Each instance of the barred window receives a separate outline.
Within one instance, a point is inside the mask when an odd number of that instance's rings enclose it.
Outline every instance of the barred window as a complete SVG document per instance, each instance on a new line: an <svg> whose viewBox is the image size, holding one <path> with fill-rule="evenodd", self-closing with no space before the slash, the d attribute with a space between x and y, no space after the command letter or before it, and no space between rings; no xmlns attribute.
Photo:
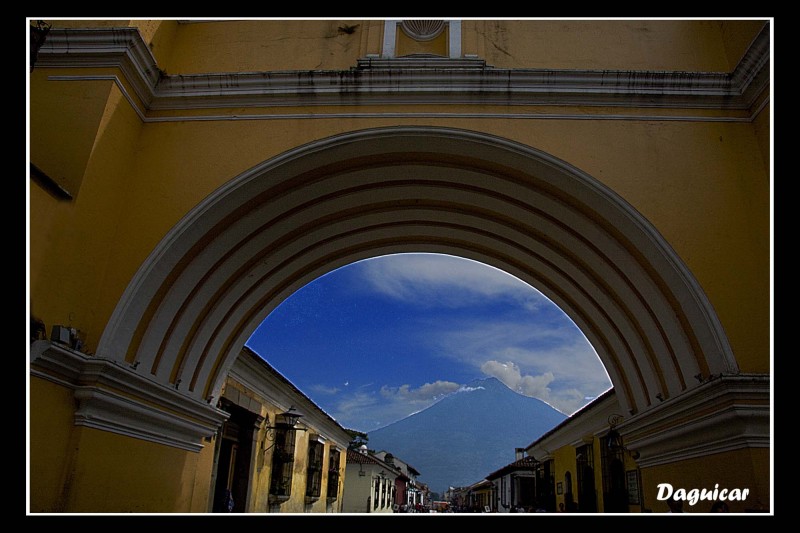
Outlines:
<svg viewBox="0 0 800 533"><path fill-rule="evenodd" d="M577 480L578 502L581 512L597 512L593 457L593 444L586 444L576 449Z"/></svg>
<svg viewBox="0 0 800 533"><path fill-rule="evenodd" d="M321 494L321 487L323 463L323 456L324 446L321 442L315 441L311 441L309 445L307 474L306 497L311 498L319 498Z"/></svg>
<svg viewBox="0 0 800 533"><path fill-rule="evenodd" d="M628 512L627 493L625 477L623 449L620 438L617 434L614 438L604 437L600 439L601 453L601 462L603 485L603 502L604 512Z"/></svg>
<svg viewBox="0 0 800 533"><path fill-rule="evenodd" d="M295 441L296 431L288 427L277 427L275 434L275 442L272 463L270 490L269 494L280 499L287 499L291 494L294 461Z"/></svg>
<svg viewBox="0 0 800 533"><path fill-rule="evenodd" d="M335 499L338 497L339 483L340 453L337 449L331 449L330 452L328 468L327 497L329 499Z"/></svg>

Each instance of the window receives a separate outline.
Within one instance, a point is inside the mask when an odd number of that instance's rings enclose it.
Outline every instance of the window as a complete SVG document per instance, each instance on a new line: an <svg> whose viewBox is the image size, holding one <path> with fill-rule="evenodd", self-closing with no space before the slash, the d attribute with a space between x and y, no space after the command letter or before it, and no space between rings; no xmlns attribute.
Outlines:
<svg viewBox="0 0 800 533"><path fill-rule="evenodd" d="M321 442L315 441L310 441L309 446L307 472L306 499L319 499L321 492L321 488L324 446Z"/></svg>
<svg viewBox="0 0 800 533"><path fill-rule="evenodd" d="M554 461L551 459L540 463L537 469L537 482L536 480L537 505L545 509L549 512L555 512L556 508L556 489Z"/></svg>
<svg viewBox="0 0 800 533"><path fill-rule="evenodd" d="M331 448L328 466L327 499L334 500L338 497L339 483L340 453L337 449Z"/></svg>
<svg viewBox="0 0 800 533"><path fill-rule="evenodd" d="M593 456L593 444L587 444L576 448L577 480L578 502L580 512L597 512L594 475Z"/></svg>
<svg viewBox="0 0 800 533"><path fill-rule="evenodd" d="M290 497L291 493L295 445L295 439L296 431L288 427L277 427L275 434L275 442L272 463L270 490L270 497L274 500L285 501Z"/></svg>
<svg viewBox="0 0 800 533"><path fill-rule="evenodd" d="M619 435L612 438L604 437L600 439L603 486L603 502L604 512L628 512L627 495L624 466L623 447Z"/></svg>

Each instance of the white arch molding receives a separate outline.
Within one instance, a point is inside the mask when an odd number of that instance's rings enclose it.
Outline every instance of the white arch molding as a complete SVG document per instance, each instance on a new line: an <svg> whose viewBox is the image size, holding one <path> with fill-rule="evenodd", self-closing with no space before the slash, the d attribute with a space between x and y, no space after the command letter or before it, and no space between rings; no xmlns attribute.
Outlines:
<svg viewBox="0 0 800 533"><path fill-rule="evenodd" d="M258 165L219 188L181 220L150 255L125 291L100 341L96 355L136 368L136 372L199 402L215 402L228 370L251 333L278 304L305 284L334 269L368 257L401 252L439 252L473 259L505 270L542 291L573 319L596 349L616 389L621 405L634 415L699 384L703 376L738 373L738 368L721 325L696 280L654 227L610 189L574 167L536 149L482 133L438 127L388 127L352 132L304 145Z"/></svg>

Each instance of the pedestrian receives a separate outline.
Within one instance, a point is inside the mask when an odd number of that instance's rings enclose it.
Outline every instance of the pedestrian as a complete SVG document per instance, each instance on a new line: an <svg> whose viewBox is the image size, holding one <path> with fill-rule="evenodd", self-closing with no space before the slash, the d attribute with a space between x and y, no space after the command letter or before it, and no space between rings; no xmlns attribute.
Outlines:
<svg viewBox="0 0 800 533"><path fill-rule="evenodd" d="M676 500L672 498L667 499L667 504L669 508L669 513L683 513L683 500Z"/></svg>

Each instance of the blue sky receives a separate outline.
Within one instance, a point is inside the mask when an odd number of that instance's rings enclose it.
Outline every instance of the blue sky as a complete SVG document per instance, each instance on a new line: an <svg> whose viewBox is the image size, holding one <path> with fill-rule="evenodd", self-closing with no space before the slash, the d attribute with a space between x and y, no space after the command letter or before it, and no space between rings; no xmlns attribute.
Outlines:
<svg viewBox="0 0 800 533"><path fill-rule="evenodd" d="M611 386L607 373L593 349L576 325L555 305L535 289L509 274L477 262L445 255L429 254L398 254L357 262L324 275L293 294L268 316L246 344L253 349L343 426L365 432L377 429L423 409L472 380L495 376L517 392L540 399L569 415Z"/></svg>

